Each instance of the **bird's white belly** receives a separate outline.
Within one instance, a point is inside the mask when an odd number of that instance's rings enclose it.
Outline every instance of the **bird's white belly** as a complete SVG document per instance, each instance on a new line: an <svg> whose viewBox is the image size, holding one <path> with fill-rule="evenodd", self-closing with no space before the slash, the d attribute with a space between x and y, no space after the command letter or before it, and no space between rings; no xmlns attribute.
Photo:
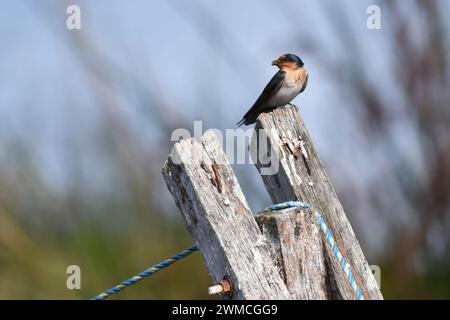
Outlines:
<svg viewBox="0 0 450 320"><path fill-rule="evenodd" d="M282 86L274 97L271 98L269 104L273 106L279 106L284 105L288 103L294 99L300 92L301 90L301 86L297 86L296 85L292 86Z"/></svg>

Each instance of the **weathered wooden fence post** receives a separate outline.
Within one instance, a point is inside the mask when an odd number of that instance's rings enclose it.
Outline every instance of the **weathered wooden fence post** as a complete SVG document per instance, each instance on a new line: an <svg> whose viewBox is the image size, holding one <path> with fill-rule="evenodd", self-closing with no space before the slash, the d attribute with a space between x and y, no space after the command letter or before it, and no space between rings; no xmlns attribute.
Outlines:
<svg viewBox="0 0 450 320"><path fill-rule="evenodd" d="M317 300L334 299L338 298L330 288L330 277L323 252L323 244L322 239L313 215L307 210L295 208L280 211L270 212L267 213L263 212L255 216L257 222L262 232L267 238L270 248L271 255L293 299L300 300Z"/></svg>
<svg viewBox="0 0 450 320"><path fill-rule="evenodd" d="M218 140L212 132L205 132L201 145L195 139L183 140L176 143L170 156L163 168L163 174L169 188L202 255L213 281L217 283L225 277L229 277L232 283L234 299L291 299L289 293L271 259L266 241L261 234L235 176Z"/></svg>
<svg viewBox="0 0 450 320"><path fill-rule="evenodd" d="M262 175L266 187L274 203L295 200L305 201L312 205L313 210L319 211L328 225L341 252L352 267L352 272L359 287L365 299L383 299L374 278L340 202L316 151L309 134L301 118L297 108L293 106L285 106L269 113L263 114L258 118L255 128L256 134L250 147L254 151L259 152L255 162ZM329 285L328 294L322 295L315 295L315 298L326 297L348 299L355 299L355 293L349 285L338 261L333 255L333 249L328 245L324 243L326 264L331 270L327 271L329 276ZM286 220L288 225L294 226L279 229L286 235L278 234L271 236L280 239L286 238L295 226L291 221L296 218L291 215L284 217L274 215L268 219L260 217L260 224L263 228L270 229L270 225L279 224ZM301 272L295 269L291 269L292 264L301 263L300 258L291 253L284 262L288 264L284 268L290 270L285 276L292 279L291 287L296 288L294 279L301 279ZM292 241L284 241L285 248L281 247L289 252L296 251L292 247ZM265 175L263 171L269 167L276 167L276 171ZM322 261L312 261L319 266L319 272L322 272ZM260 157L267 150L273 154ZM304 245L317 246L317 242L312 243ZM272 162L265 162L269 156ZM305 252L306 256L314 253ZM324 282L323 278L315 281ZM302 298L302 293L296 295ZM300 243L296 246L304 246Z"/></svg>
<svg viewBox="0 0 450 320"><path fill-rule="evenodd" d="M297 200L309 203L312 209L293 208L272 212L262 212L253 216L236 178L218 140L212 132L205 133L200 143L193 139L183 140L176 143L168 160L162 169L167 184L203 257L204 261L213 281L217 283L226 277L232 282L233 299L355 299L357 290L349 284L349 278L343 270L343 260L336 259L335 254L339 250L351 266L351 271L364 299L383 299L379 289L346 216L324 169L296 107L284 107L260 116L255 127L255 135L250 146L256 158L256 164L274 203ZM334 249L326 240L320 224L317 219L316 210L320 212L334 237Z"/></svg>

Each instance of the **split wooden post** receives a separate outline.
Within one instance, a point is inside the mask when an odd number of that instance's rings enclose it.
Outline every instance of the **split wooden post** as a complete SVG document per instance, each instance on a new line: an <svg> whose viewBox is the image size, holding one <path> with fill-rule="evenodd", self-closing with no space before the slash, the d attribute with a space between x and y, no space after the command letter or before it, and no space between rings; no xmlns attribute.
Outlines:
<svg viewBox="0 0 450 320"><path fill-rule="evenodd" d="M322 215L333 235L342 253L352 267L352 272L362 292L365 299L383 299L377 283L365 258L342 206L337 197L334 189L322 164L297 108L293 106L286 106L261 115L258 119L255 128L255 135L250 146L252 150L257 152L255 162L273 202L278 203L286 201L297 200L308 202L314 210L318 210ZM324 244L326 254L325 258L330 269L331 280L337 287L337 293L330 295L344 299L355 299L355 293L349 285L338 261L333 255L332 249L329 245ZM270 153L261 157L268 149ZM296 295L301 297L301 292ZM288 216L287 220L293 218ZM266 160L270 158L270 163Z"/></svg>
<svg viewBox="0 0 450 320"><path fill-rule="evenodd" d="M270 248L271 255L293 299L298 300L315 300L338 299L332 289L330 282L333 279L328 272L320 231L310 210L295 208L292 208L274 212L263 212L255 216L257 222L262 232L267 238Z"/></svg>
<svg viewBox="0 0 450 320"><path fill-rule="evenodd" d="M214 282L218 283L226 277L231 280L233 299L242 299L271 300L278 299L291 299L290 295L269 254L268 246L254 219L237 180L215 135L211 132L206 132L203 137L203 141L199 143L194 139L182 140L176 143L168 160L163 168L163 174L169 189L172 194L199 249L210 274Z"/></svg>
<svg viewBox="0 0 450 320"><path fill-rule="evenodd" d="M299 199L312 205L312 210L295 208L272 212L263 212L253 217L248 205L222 149L213 132L205 133L201 144L192 139L177 142L163 170L167 184L203 257L213 281L218 285L211 288L212 293L232 284L233 299L356 299L355 294L329 244L324 238L315 215L316 210L321 212L351 270L365 299L382 299L379 289L338 199L318 156L297 109L293 107L284 107L259 116L255 131L265 135L255 135L250 148L257 151L257 165L274 203ZM267 149L272 154L263 156Z"/></svg>

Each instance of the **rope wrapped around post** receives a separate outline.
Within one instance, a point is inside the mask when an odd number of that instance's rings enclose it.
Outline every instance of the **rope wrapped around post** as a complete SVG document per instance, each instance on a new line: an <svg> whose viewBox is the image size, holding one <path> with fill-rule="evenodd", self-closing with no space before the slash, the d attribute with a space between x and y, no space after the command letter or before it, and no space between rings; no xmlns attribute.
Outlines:
<svg viewBox="0 0 450 320"><path fill-rule="evenodd" d="M316 210L315 216L321 230L325 236L327 242L332 248L335 257L339 262L343 272L345 273L347 281L354 291L358 300L364 300L362 292L358 286L356 282L352 272L350 270L351 266L350 265L340 251L337 244L334 239L331 231L326 224L321 214ZM266 210L275 211L290 208L300 207L301 208L310 209L312 206L305 202L295 201L289 201L277 204L268 207Z"/></svg>

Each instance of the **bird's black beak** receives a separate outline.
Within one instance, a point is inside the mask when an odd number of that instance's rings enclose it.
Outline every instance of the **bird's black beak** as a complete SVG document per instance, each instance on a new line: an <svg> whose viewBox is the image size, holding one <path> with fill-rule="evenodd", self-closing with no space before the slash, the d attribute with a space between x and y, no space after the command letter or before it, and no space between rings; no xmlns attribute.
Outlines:
<svg viewBox="0 0 450 320"><path fill-rule="evenodd" d="M272 63L272 65L277 66L279 66L280 62L279 60L273 60Z"/></svg>

